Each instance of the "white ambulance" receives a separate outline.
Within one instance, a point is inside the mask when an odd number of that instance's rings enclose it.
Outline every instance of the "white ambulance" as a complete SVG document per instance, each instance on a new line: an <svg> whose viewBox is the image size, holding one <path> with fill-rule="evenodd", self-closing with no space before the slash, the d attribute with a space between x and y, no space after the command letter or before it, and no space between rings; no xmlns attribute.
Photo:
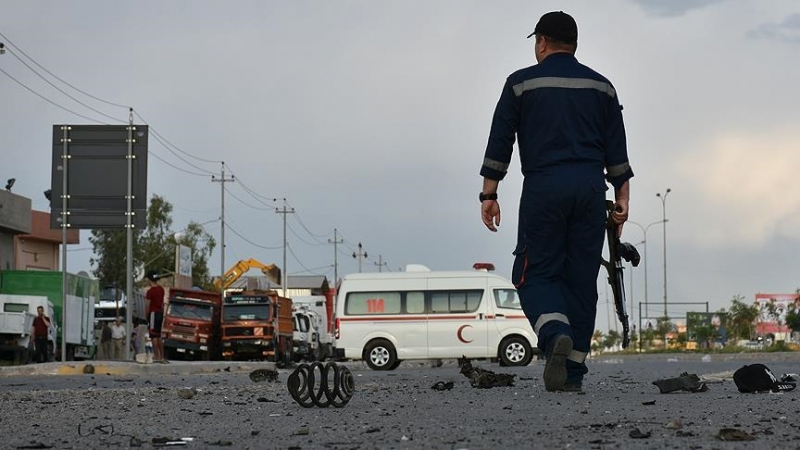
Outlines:
<svg viewBox="0 0 800 450"><path fill-rule="evenodd" d="M344 277L338 292L336 307L336 352L339 357L356 360L363 359L373 370L393 370L404 360L444 359L465 357L470 358L498 358L502 365L521 366L529 364L534 354L539 353L536 336L520 305L516 290L510 281L484 270L435 272L422 265L409 265L405 272L354 274Z"/></svg>

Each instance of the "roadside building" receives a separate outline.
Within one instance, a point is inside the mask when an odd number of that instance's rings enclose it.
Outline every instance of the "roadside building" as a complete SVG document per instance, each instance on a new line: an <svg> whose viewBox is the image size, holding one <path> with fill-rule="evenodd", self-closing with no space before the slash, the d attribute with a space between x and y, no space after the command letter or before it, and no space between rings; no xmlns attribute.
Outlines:
<svg viewBox="0 0 800 450"><path fill-rule="evenodd" d="M6 190L0 190L0 270L12 270L16 268L15 248L14 237L20 234L27 234L31 232L31 200L25 197L11 193L10 186L14 185L10 179Z"/></svg>

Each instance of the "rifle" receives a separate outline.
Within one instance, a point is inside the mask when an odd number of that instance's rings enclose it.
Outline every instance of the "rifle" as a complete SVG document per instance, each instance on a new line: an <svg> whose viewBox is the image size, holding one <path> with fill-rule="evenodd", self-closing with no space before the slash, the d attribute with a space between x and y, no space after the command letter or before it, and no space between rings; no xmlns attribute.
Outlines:
<svg viewBox="0 0 800 450"><path fill-rule="evenodd" d="M631 263L633 267L637 267L640 261L640 256L637 249L632 244L621 242L617 234L616 225L613 221L611 216L614 211L614 202L607 200L606 202L609 215L606 225L608 249L609 249L609 261L602 260L602 264L606 269L608 273L608 281L612 288L616 311L623 328L623 338L622 347L627 348L630 342L629 333L630 329L628 316L625 303L625 292L622 260L626 261Z"/></svg>

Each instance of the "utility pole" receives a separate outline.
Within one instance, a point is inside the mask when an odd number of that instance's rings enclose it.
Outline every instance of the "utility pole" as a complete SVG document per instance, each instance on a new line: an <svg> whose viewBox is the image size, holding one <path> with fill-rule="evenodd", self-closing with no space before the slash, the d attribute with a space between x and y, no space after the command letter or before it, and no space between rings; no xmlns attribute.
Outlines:
<svg viewBox="0 0 800 450"><path fill-rule="evenodd" d="M358 259L359 274L360 273L362 272L362 263L363 259L368 257L367 252L363 251L363 247L361 243L359 241L358 246L358 252L353 252L352 256L354 259Z"/></svg>
<svg viewBox="0 0 800 450"><path fill-rule="evenodd" d="M377 265L379 269L379 272L382 272L382 267L387 266L388 266L388 263L383 261L382 259L382 255L378 255L378 262L375 262L375 265Z"/></svg>
<svg viewBox="0 0 800 450"><path fill-rule="evenodd" d="M225 263L225 182L234 182L235 178L232 174L230 178L226 178L225 173L225 162L221 161L221 176L218 180L213 174L211 182L219 182L221 185L221 213L220 217L221 221L221 261L220 278L224 287L224 278L226 270Z"/></svg>
<svg viewBox="0 0 800 450"><path fill-rule="evenodd" d="M335 293L338 293L337 289L338 283L338 244L343 243L343 239L338 239L338 231L335 227L334 232L334 240L328 239L327 242L334 245L334 250L334 289Z"/></svg>
<svg viewBox="0 0 800 450"><path fill-rule="evenodd" d="M287 237L287 215L295 213L294 208L288 209L286 201L284 197L284 205L282 209L276 209L275 213L283 214L283 257L282 278L281 282L283 294L282 295L285 299L287 288L288 279L287 260L287 248L288 244Z"/></svg>

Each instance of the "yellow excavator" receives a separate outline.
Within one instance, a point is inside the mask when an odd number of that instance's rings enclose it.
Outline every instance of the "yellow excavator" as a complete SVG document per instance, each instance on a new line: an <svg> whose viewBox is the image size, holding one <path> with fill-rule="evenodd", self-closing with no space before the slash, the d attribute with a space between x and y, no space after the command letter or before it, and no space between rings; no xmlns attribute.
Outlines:
<svg viewBox="0 0 800 450"><path fill-rule="evenodd" d="M250 259L237 261L224 275L222 279L218 278L214 279L214 285L217 290L222 291L228 288L245 273L254 268L260 269L263 274L272 282L279 284L281 283L281 272L280 268L273 264L264 264L254 259Z"/></svg>

